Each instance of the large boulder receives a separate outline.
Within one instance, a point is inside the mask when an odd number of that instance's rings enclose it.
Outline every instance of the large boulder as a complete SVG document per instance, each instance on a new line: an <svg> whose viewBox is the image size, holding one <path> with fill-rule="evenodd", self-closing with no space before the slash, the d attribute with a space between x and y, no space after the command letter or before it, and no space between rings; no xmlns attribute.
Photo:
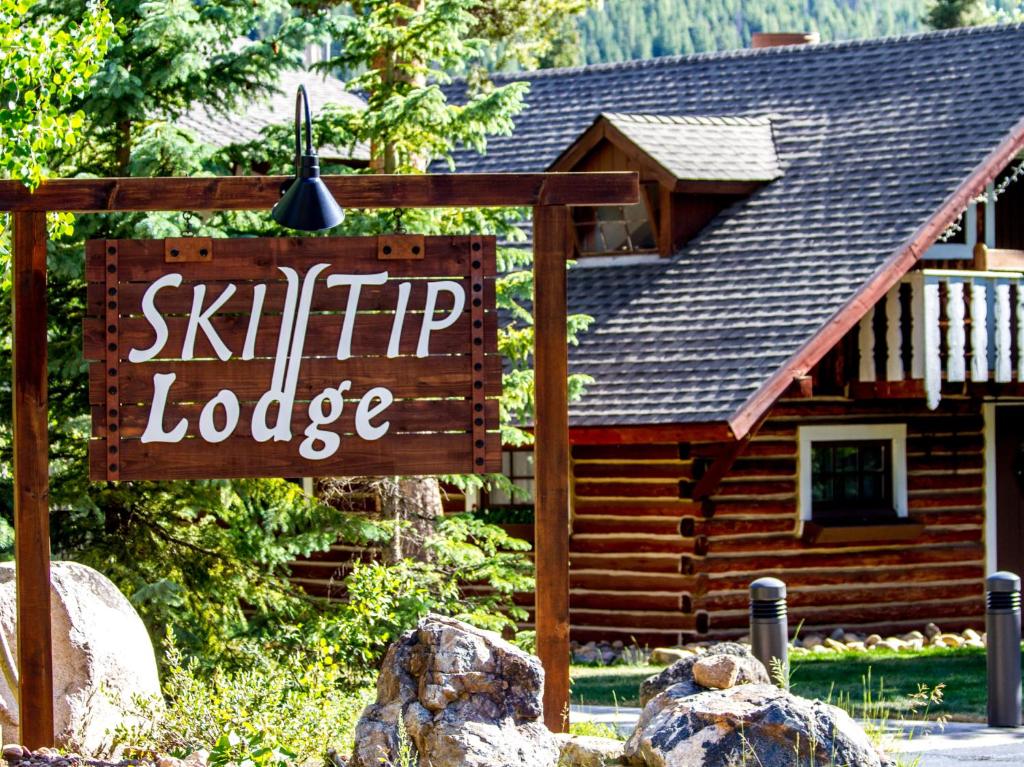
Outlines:
<svg viewBox="0 0 1024 767"><path fill-rule="evenodd" d="M625 755L630 764L640 767L728 767L741 764L764 765L774 767L883 767L889 764L874 748L861 728L843 711L830 705L797 697L772 685L748 684L722 690L713 690L685 696L673 695L674 687L658 695L645 706L635 730L625 745Z"/></svg>
<svg viewBox="0 0 1024 767"><path fill-rule="evenodd" d="M660 693L671 687L682 685L675 693L677 697L687 694L695 694L707 689L696 681L694 675L694 666L703 659L706 665L709 659L719 655L725 655L736 659L736 675L732 680L732 685L745 684L768 684L771 680L763 664L754 657L748 647L738 643L722 642L708 648L705 654L682 658L657 674L647 678L641 684L639 692L641 707L645 705Z"/></svg>
<svg viewBox="0 0 1024 767"><path fill-rule="evenodd" d="M160 688L152 643L143 623L129 602L105 576L86 566L71 562L54 562L51 566L51 628L53 655L55 736L58 745L80 753L93 754L103 751L116 725L130 722L133 696L160 698ZM10 658L17 658L15 567L8 562L0 565L0 631L11 652ZM10 687L5 674L0 676L0 727L4 743L19 742L19 712L16 693Z"/></svg>
<svg viewBox="0 0 1024 767"><path fill-rule="evenodd" d="M543 670L538 660L492 634L450 618L430 614L389 648L377 684L377 701L366 708L356 726L352 767L374 767L397 762L402 749L399 721L419 767L556 767L559 756L559 744L541 721L542 711Z"/></svg>

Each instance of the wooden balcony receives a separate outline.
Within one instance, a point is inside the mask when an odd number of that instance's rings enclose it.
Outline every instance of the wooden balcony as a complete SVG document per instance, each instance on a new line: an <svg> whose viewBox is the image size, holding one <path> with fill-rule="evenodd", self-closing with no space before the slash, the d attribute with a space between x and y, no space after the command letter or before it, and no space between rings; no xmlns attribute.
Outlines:
<svg viewBox="0 0 1024 767"><path fill-rule="evenodd" d="M878 396L926 396L928 407L935 410L941 399L943 385L958 384L996 394L1024 394L1024 272L926 269L912 272L863 318L858 329L858 364L855 389Z"/></svg>

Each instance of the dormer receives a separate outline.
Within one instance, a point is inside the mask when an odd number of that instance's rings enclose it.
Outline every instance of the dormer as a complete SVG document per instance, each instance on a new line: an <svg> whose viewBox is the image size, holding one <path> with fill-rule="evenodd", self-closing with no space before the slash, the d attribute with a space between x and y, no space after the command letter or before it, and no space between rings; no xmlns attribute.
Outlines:
<svg viewBox="0 0 1024 767"><path fill-rule="evenodd" d="M640 175L642 202L629 206L582 207L573 209L576 256L582 258L621 256L670 256L703 229L719 212L782 175L769 118L684 116L604 113L548 168L552 171L637 171Z"/></svg>

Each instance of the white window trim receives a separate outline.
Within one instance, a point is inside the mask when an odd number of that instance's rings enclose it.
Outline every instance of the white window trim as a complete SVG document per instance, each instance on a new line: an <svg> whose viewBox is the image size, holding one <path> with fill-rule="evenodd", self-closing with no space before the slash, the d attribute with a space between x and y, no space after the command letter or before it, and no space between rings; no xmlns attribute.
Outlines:
<svg viewBox="0 0 1024 767"><path fill-rule="evenodd" d="M836 441L889 440L892 444L891 456L892 460L892 501L898 517L905 518L908 514L907 487L906 424L829 424L798 427L799 466L798 471L798 504L800 519L804 521L812 521L812 476L811 447L813 442Z"/></svg>

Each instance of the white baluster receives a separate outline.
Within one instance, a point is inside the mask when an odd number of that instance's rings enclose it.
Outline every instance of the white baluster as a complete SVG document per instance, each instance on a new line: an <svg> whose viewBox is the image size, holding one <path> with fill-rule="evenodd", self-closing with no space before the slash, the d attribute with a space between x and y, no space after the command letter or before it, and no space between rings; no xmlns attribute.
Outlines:
<svg viewBox="0 0 1024 767"><path fill-rule="evenodd" d="M923 283L922 296L922 310L923 318L922 339L924 363L924 382L928 408L932 410L936 409L941 399L942 367L940 348L940 299L939 284L935 282Z"/></svg>
<svg viewBox="0 0 1024 767"><path fill-rule="evenodd" d="M971 381L983 382L988 380L989 367L988 352L988 302L986 286L982 283L974 282L970 285L971 309Z"/></svg>
<svg viewBox="0 0 1024 767"><path fill-rule="evenodd" d="M951 382L962 382L966 380L965 357L965 316L964 285L962 281L956 280L950 280L947 284L947 316L948 320L947 337L948 356L947 363L947 379Z"/></svg>
<svg viewBox="0 0 1024 767"><path fill-rule="evenodd" d="M1015 310L1017 322L1017 378L1018 382L1024 382L1024 285L1019 280L1016 285L1016 305Z"/></svg>
<svg viewBox="0 0 1024 767"><path fill-rule="evenodd" d="M859 353L859 380L863 382L874 382L876 378L874 352L875 340L873 326L875 309L871 307L860 322L858 339Z"/></svg>
<svg viewBox="0 0 1024 767"><path fill-rule="evenodd" d="M1002 383L1012 381L1011 340L1010 283L1001 281L995 288L994 322L995 326L995 381Z"/></svg>
<svg viewBox="0 0 1024 767"><path fill-rule="evenodd" d="M890 381L903 380L902 339L902 308L900 298L900 284L896 284L887 294L885 307L887 327L886 338L886 379Z"/></svg>
<svg viewBox="0 0 1024 767"><path fill-rule="evenodd" d="M923 276L918 272L912 274L908 281L910 292L911 324L911 379L920 380L924 378L924 345L925 329L924 308L924 289Z"/></svg>

